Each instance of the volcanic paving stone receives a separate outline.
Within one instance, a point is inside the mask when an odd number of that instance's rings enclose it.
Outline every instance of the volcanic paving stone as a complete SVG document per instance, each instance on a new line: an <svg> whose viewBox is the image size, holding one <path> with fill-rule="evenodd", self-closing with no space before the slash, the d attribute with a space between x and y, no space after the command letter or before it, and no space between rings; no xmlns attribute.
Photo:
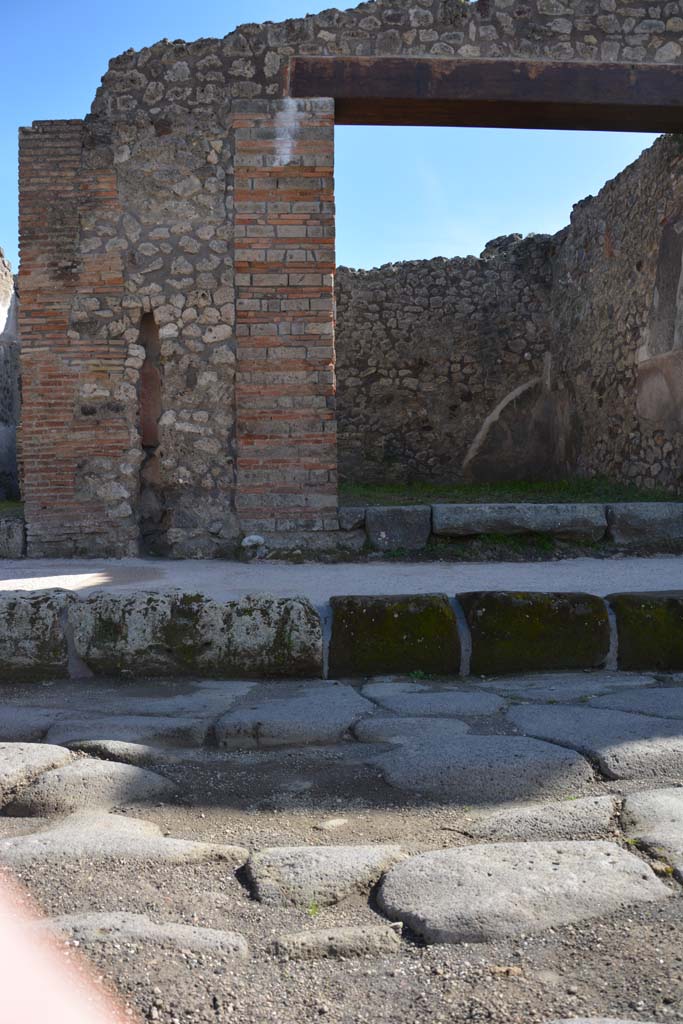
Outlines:
<svg viewBox="0 0 683 1024"><path fill-rule="evenodd" d="M654 685L654 676L621 672L548 672L484 680L479 685L504 697L522 698L530 701L569 702L631 688L637 689Z"/></svg>
<svg viewBox="0 0 683 1024"><path fill-rule="evenodd" d="M411 745L418 742L421 746L437 747L442 744L446 744L470 732L467 724L456 719L428 719L379 714L362 720L354 727L353 733L356 739L363 743L373 744L382 743L394 745Z"/></svg>
<svg viewBox="0 0 683 1024"><path fill-rule="evenodd" d="M107 912L68 915L41 922L38 927L53 934L71 938L87 944L110 942L119 944L149 942L159 946L170 945L182 950L206 951L244 958L248 956L248 947L245 939L237 933L175 923L155 923L144 915L124 912Z"/></svg>
<svg viewBox="0 0 683 1024"><path fill-rule="evenodd" d="M512 673L600 667L606 660L610 645L610 629L606 605L600 598L587 594L480 592L459 595L472 635L471 672L476 675L503 675Z"/></svg>
<svg viewBox="0 0 683 1024"><path fill-rule="evenodd" d="M463 804L496 804L513 799L557 799L583 792L594 782L593 772L587 761L577 753L557 746L521 737L505 736L461 735L455 729L449 733L442 727L457 724L454 720L441 722L422 719L385 721L379 728L372 720L359 724L354 731L357 738L367 742L389 742L401 744L391 751L373 756L370 762L378 766L388 784L402 791Z"/></svg>
<svg viewBox="0 0 683 1024"><path fill-rule="evenodd" d="M521 730L528 735L558 743L582 752L596 761L605 775L613 779L627 779L680 778L683 761L683 731L679 723L670 720L589 707L564 706L522 706L510 708L508 718Z"/></svg>
<svg viewBox="0 0 683 1024"><path fill-rule="evenodd" d="M378 891L378 905L391 920L400 920L428 943L484 942L530 934L611 913L631 904L664 900L673 895L642 860L612 843L600 842L513 843L489 844L433 852L413 857L389 870Z"/></svg>
<svg viewBox="0 0 683 1024"><path fill-rule="evenodd" d="M243 865L249 855L245 848L165 837L157 824L142 820L99 812L83 812L68 817L60 822L38 832L0 840L0 863L14 867L24 865L78 860L93 861L133 861L178 864L201 861L225 861L231 868Z"/></svg>
<svg viewBox="0 0 683 1024"><path fill-rule="evenodd" d="M351 596L331 598L333 620L330 653L330 671L336 676L372 676L386 674L404 674L419 671L435 675L457 675L460 670L460 643L455 613L446 596L437 594L404 596Z"/></svg>
<svg viewBox="0 0 683 1024"><path fill-rule="evenodd" d="M390 867L405 856L398 845L377 846L284 847L262 850L251 855L247 864L247 873L257 898L264 903L282 905L294 905L304 907L333 905L354 894L366 894Z"/></svg>
<svg viewBox="0 0 683 1024"><path fill-rule="evenodd" d="M433 717L483 716L494 714L502 708L505 702L499 697L487 693L477 692L469 692L453 688L432 686L406 681L396 681L390 682L378 681L366 685L362 691L363 696L375 702L383 708L403 715Z"/></svg>
<svg viewBox="0 0 683 1024"><path fill-rule="evenodd" d="M66 814L89 809L103 809L130 803L168 800L176 791L175 784L162 776L148 770L124 764L86 759L82 759L45 773L23 789L3 811L10 816L47 816L55 814Z"/></svg>
<svg viewBox="0 0 683 1024"><path fill-rule="evenodd" d="M612 694L600 697L591 701L591 706L602 708L608 708L672 719L683 719L683 686L677 687L656 687L647 689Z"/></svg>
<svg viewBox="0 0 683 1024"><path fill-rule="evenodd" d="M209 721L184 717L141 715L103 715L93 714L80 717L62 717L50 727L46 737L47 741L64 745L86 740L109 740L133 743L181 745L188 747L202 746L210 726Z"/></svg>
<svg viewBox="0 0 683 1024"><path fill-rule="evenodd" d="M218 744L223 747L241 749L286 745L337 743L359 719L376 711L376 706L358 695L352 687L332 682L323 683L290 685L282 683L261 687L252 694L248 702L232 710L216 723L215 734Z"/></svg>
<svg viewBox="0 0 683 1024"><path fill-rule="evenodd" d="M628 795L625 801L622 813L622 826L629 837L638 839L648 850L662 857L670 863L679 877L683 879L683 788L670 788Z"/></svg>
<svg viewBox="0 0 683 1024"><path fill-rule="evenodd" d="M0 806L4 805L14 792L30 784L41 774L68 764L72 759L72 752L62 747L42 744L20 743L0 743Z"/></svg>
<svg viewBox="0 0 683 1024"><path fill-rule="evenodd" d="M613 594L607 598L616 616L618 639L618 657L619 667L625 670L683 670L683 592L659 592L650 593Z"/></svg>
<svg viewBox="0 0 683 1024"><path fill-rule="evenodd" d="M510 841L581 840L613 837L618 829L616 821L618 802L614 796L603 796L509 808L486 816L469 819L462 827L463 832L481 841L495 842Z"/></svg>

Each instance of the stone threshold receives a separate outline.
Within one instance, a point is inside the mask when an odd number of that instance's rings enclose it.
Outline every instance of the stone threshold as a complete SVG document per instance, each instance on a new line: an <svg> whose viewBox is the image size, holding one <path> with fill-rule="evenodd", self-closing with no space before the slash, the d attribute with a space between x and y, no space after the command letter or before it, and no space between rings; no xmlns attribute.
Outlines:
<svg viewBox="0 0 683 1024"><path fill-rule="evenodd" d="M136 591L124 594L99 592L80 600L69 591L52 589L35 592L7 591L0 593L0 658L5 682L22 683L69 678L120 678L171 677L205 679L294 678L360 678L392 674L412 675L416 678L451 676L498 676L537 672L613 670L683 672L683 591L614 594L604 597L583 593L482 591L448 594L337 596L317 610L307 597L277 597L260 593L229 601L214 600L199 593Z"/></svg>
<svg viewBox="0 0 683 1024"><path fill-rule="evenodd" d="M582 503L528 503L444 504L400 506L340 507L339 512L340 529L345 532L364 531L368 545L376 551L422 551L434 540L458 540L495 535L505 537L543 535L558 540L591 543L606 541L623 548L657 547L683 543L683 502Z"/></svg>

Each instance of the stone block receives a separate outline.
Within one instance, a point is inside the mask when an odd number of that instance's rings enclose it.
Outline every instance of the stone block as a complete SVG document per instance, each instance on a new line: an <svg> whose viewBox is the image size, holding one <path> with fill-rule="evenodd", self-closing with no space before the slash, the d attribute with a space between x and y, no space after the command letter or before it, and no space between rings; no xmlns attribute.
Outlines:
<svg viewBox="0 0 683 1024"><path fill-rule="evenodd" d="M605 506L596 504L498 504L439 504L433 506L433 531L436 536L459 537L487 534L547 534L561 539L572 540L597 541L604 537L607 527Z"/></svg>
<svg viewBox="0 0 683 1024"><path fill-rule="evenodd" d="M609 538L615 543L624 547L636 547L652 549L663 549L683 545L683 503L675 502L640 502L609 505L607 509L607 519L609 527Z"/></svg>
<svg viewBox="0 0 683 1024"><path fill-rule="evenodd" d="M491 592L480 592L459 595L471 631L472 641L471 672L477 675L501 675L523 672L598 668L604 664L610 648L610 631L607 607L601 598L586 594Z"/></svg>
<svg viewBox="0 0 683 1024"><path fill-rule="evenodd" d="M366 516L366 509L361 507L340 507L338 513L340 530L347 531L361 529L365 526Z"/></svg>
<svg viewBox="0 0 683 1024"><path fill-rule="evenodd" d="M25 553L25 528L23 518L18 515L0 519L0 559L18 559L23 557Z"/></svg>
<svg viewBox="0 0 683 1024"><path fill-rule="evenodd" d="M278 598L267 595L247 596L239 601L222 603L197 595L170 592L120 595L101 593L73 603L69 613L77 653L95 673L109 675L195 675L220 678L322 676L322 632L319 616L306 598Z"/></svg>
<svg viewBox="0 0 683 1024"><path fill-rule="evenodd" d="M58 590L31 592L7 592L0 595L0 660L3 682L29 682L68 677L68 653L64 622L67 608L73 599L67 592Z"/></svg>
<svg viewBox="0 0 683 1024"><path fill-rule="evenodd" d="M683 670L683 591L650 593L614 594L607 598L616 616L618 637L618 664L621 669Z"/></svg>
<svg viewBox="0 0 683 1024"><path fill-rule="evenodd" d="M460 670L460 642L455 614L446 596L437 594L404 596L348 596L332 598L333 620L330 653L330 672L337 676L366 676L417 671L438 675L458 674Z"/></svg>
<svg viewBox="0 0 683 1024"><path fill-rule="evenodd" d="M375 550L384 551L403 550L414 551L423 549L427 544L431 531L431 506L397 506L395 507L371 507L366 510L366 530L369 542Z"/></svg>

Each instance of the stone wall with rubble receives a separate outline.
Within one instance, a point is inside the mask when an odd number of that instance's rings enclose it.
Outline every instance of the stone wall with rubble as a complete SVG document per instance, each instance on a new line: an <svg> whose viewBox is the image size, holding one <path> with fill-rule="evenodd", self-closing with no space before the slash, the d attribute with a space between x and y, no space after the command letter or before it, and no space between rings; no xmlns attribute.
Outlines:
<svg viewBox="0 0 683 1024"><path fill-rule="evenodd" d="M17 428L20 416L19 347L17 316L18 301L11 267L0 248L0 500L15 499L19 498L16 443Z"/></svg>
<svg viewBox="0 0 683 1024"><path fill-rule="evenodd" d="M514 236L493 240L479 258L394 263L368 272L340 268L336 278L339 465L341 480L360 482L458 481L464 479L549 479L566 476L576 459L576 426L571 411L571 383L558 374L550 316L550 303L556 242L548 236Z"/></svg>
<svg viewBox="0 0 683 1024"><path fill-rule="evenodd" d="M87 121L38 122L21 133L20 190L23 416L21 443L29 554L135 554L144 535L148 550L175 556L227 555L254 521L239 500L245 487L262 500L262 524L277 531L330 530L335 486L333 362L329 342L333 330L328 281L306 283L307 262L327 266L334 237L330 182L333 111L287 100L287 61L294 54L488 57L682 63L679 5L651 2L646 7L539 0L513 5L507 0L377 0L345 12L333 11L275 24L242 26L222 39L159 43L112 60ZM248 249L274 262L285 277L289 263L305 269L274 291L237 267ZM267 377L240 378L240 343L257 322L264 326L257 341L270 361ZM270 173L275 198L266 213L244 193L267 186ZM290 412L305 398L321 414L314 430ZM476 441L482 466L497 435L493 422ZM285 320L293 352L267 348ZM292 477L288 494L272 487L278 451L281 478ZM290 450L308 435L312 442L295 467ZM288 390L274 417L267 403L278 386ZM271 459L248 457L251 447L266 444L272 444ZM295 340L318 333L322 344L295 348ZM142 423L157 423L149 444L143 444ZM241 175L241 197L235 193L235 168L259 171ZM288 207L278 222L278 199Z"/></svg>

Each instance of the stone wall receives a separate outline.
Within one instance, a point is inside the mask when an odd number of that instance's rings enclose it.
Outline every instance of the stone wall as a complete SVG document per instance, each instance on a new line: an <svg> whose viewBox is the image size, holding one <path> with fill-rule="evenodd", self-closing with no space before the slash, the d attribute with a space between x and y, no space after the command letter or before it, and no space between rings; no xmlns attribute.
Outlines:
<svg viewBox="0 0 683 1024"><path fill-rule="evenodd" d="M281 533L326 532L333 526L336 475L333 320L330 274L334 264L331 114L288 98L287 62L293 54L346 55L396 54L453 58L504 57L584 61L683 62L679 6L659 1L644 8L531 0L513 7L508 0L376 0L346 12L333 11L276 24L244 25L223 39L159 43L112 60L87 121L39 122L22 131L20 148L21 318L24 407L21 446L29 554L133 554L145 535L154 550L173 556L229 555L242 534L256 527ZM152 457L143 447L141 429L147 354L141 329L150 315L158 332L159 438ZM499 432L509 429L495 410L474 443L471 471L485 473ZM512 398L496 376L492 397L527 402L529 392ZM528 414L546 423L545 398L537 394ZM512 373L520 378L519 354L510 349ZM540 344L528 347L538 377ZM545 366L546 386L556 369ZM419 444L410 459L423 461Z"/></svg>
<svg viewBox="0 0 683 1024"><path fill-rule="evenodd" d="M574 424L568 406L569 384L557 375L549 309L556 243L548 236L510 237L492 241L479 258L400 263L365 272L340 268L337 277L337 345L339 461L341 479L357 481L453 481L467 477L482 479L541 479L566 475L575 457Z"/></svg>
<svg viewBox="0 0 683 1024"><path fill-rule="evenodd" d="M19 498L16 446L16 435L20 416L19 347L17 316L18 301L10 265L0 248L0 500Z"/></svg>
<svg viewBox="0 0 683 1024"><path fill-rule="evenodd" d="M683 154L680 136L664 137L599 193L576 206L569 228L559 237L552 298L553 333L559 356L559 370L574 383L574 402L582 429L575 468L580 475L600 474L646 487L659 486L680 494L683 477Z"/></svg>

